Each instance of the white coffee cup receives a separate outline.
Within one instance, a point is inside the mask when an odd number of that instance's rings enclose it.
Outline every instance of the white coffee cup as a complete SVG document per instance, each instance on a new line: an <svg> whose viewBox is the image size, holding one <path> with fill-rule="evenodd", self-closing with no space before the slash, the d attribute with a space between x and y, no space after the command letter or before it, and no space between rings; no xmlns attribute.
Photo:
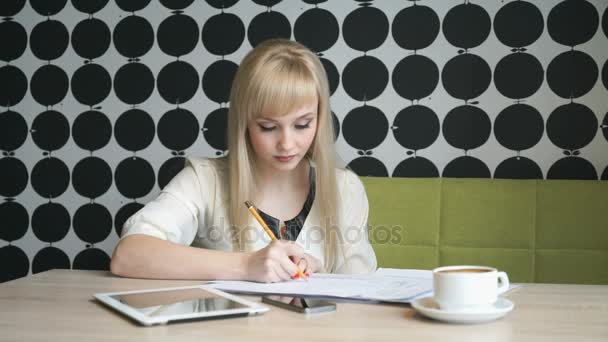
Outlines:
<svg viewBox="0 0 608 342"><path fill-rule="evenodd" d="M495 268L483 266L457 265L459 266L450 266L440 267L433 270L434 298L440 309L445 310L467 310L486 309L492 306L497 300L497 296L506 291L509 287L509 280L506 272L500 272Z"/></svg>

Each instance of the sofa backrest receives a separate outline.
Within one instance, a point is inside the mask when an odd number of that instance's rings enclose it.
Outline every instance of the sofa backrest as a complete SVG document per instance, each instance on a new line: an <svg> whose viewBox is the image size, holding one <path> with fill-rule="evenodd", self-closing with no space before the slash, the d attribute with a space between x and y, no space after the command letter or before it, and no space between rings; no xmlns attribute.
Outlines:
<svg viewBox="0 0 608 342"><path fill-rule="evenodd" d="M457 264L491 265L507 272L513 282L608 284L608 181L552 180L453 179L449 178L397 178L363 177L370 204L370 238L377 255L379 267L430 269L439 266Z"/></svg>

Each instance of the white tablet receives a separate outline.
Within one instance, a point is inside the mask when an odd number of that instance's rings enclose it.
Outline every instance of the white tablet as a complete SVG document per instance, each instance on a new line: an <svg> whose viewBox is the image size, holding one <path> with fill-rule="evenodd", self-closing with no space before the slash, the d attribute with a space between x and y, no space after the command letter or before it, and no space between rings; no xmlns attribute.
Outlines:
<svg viewBox="0 0 608 342"><path fill-rule="evenodd" d="M235 317L262 314L270 309L262 305L224 292L213 288L208 285L192 286L121 292L95 294L94 298L143 325L165 324L171 322Z"/></svg>

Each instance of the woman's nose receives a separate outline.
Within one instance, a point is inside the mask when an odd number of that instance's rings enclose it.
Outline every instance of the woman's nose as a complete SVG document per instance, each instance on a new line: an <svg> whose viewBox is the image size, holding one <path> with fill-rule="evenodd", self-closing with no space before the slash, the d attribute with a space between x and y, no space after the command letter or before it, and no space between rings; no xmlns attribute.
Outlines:
<svg viewBox="0 0 608 342"><path fill-rule="evenodd" d="M292 148L293 144L293 137L291 132L287 129L281 131L279 142L279 147L283 150L288 150Z"/></svg>

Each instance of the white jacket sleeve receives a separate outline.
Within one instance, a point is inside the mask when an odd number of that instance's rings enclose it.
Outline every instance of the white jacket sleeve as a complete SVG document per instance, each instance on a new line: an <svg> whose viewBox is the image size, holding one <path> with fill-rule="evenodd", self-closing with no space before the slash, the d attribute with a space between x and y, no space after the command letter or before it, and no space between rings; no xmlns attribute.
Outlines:
<svg viewBox="0 0 608 342"><path fill-rule="evenodd" d="M204 200L212 196L214 189L207 189L214 186L214 173L210 166L200 166L196 168L188 161L185 167L168 183L157 198L148 203L141 209L129 218L124 224L121 238L135 234L144 234L171 241L183 245L191 245L197 233L199 224L199 217L203 217L205 206ZM202 184L205 189L206 195L202 196Z"/></svg>
<svg viewBox="0 0 608 342"><path fill-rule="evenodd" d="M334 273L364 274L374 272L377 266L377 262L375 253L368 239L368 218L369 208L368 199L363 185L359 178L351 171L347 171L344 179L344 183L340 190L341 212L341 225L342 241L341 248L338 249Z"/></svg>

